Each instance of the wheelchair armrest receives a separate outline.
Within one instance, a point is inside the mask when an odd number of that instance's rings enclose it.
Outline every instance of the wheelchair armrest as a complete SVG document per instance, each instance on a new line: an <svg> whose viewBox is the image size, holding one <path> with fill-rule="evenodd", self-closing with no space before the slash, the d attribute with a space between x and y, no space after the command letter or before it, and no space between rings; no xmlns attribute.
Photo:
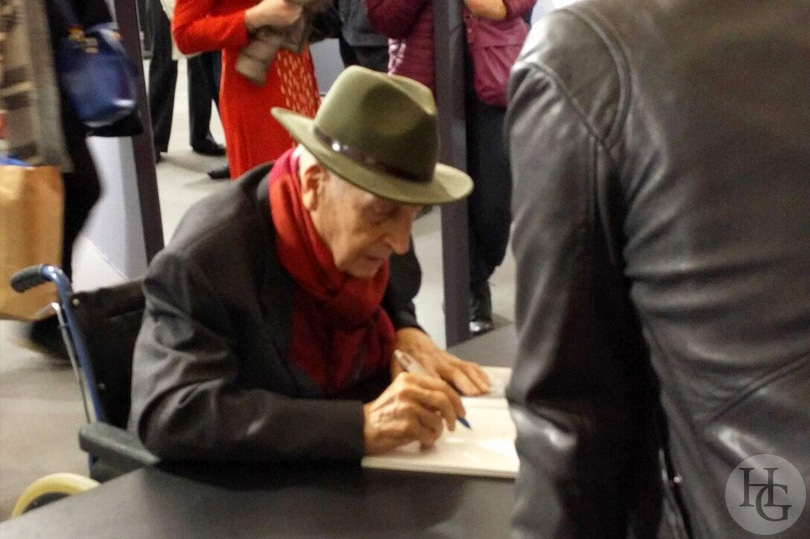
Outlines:
<svg viewBox="0 0 810 539"><path fill-rule="evenodd" d="M79 433L79 444L82 450L92 456L95 461L90 475L95 479L101 481L106 480L139 468L157 463L159 459L148 451L142 444L135 434L107 423L97 422L81 426Z"/></svg>

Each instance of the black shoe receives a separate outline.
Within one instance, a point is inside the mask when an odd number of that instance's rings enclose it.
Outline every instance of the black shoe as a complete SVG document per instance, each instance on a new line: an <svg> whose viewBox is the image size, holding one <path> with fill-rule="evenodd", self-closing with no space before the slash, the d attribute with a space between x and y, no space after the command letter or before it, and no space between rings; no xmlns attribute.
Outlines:
<svg viewBox="0 0 810 539"><path fill-rule="evenodd" d="M480 335L494 329L492 310L491 293L489 285L486 281L483 285L477 286L471 290L470 313L470 321L469 325L470 333L474 336Z"/></svg>
<svg viewBox="0 0 810 539"><path fill-rule="evenodd" d="M161 162L162 161L162 157L161 152L157 151L155 151L155 163L157 164Z"/></svg>
<svg viewBox="0 0 810 539"><path fill-rule="evenodd" d="M19 343L24 347L33 350L49 357L65 361L69 361L69 356L63 340L56 314L42 320L28 324L23 335L23 340Z"/></svg>
<svg viewBox="0 0 810 539"><path fill-rule="evenodd" d="M211 156L223 156L226 154L226 150L224 146L215 142L207 139L202 142L198 144L192 146L193 151L199 154Z"/></svg>
<svg viewBox="0 0 810 539"><path fill-rule="evenodd" d="M215 168L208 171L207 173L210 178L214 180L218 180L229 179L231 176L229 166L225 164L225 166Z"/></svg>

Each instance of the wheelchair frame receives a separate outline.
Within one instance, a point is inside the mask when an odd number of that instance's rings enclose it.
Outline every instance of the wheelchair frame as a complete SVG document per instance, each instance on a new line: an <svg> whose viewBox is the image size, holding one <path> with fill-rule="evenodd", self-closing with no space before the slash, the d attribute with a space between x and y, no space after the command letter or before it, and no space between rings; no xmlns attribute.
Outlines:
<svg viewBox="0 0 810 539"><path fill-rule="evenodd" d="M88 348L85 332L92 328L83 328L75 309L80 305L79 296L107 291L113 294L116 290L132 283L86 293L74 293L70 281L61 269L51 265L45 264L26 268L16 273L11 280L11 287L19 293L48 282L53 282L57 287L58 301L51 304L59 321L59 326L79 387L87 423L80 428L79 435L79 447L88 454L88 464L90 480L74 474L54 474L40 479L26 489L16 505L12 517L47 503L93 486L95 481L103 482L141 467L157 463L158 459L143 446L137 436L127 431L119 418L118 425L110 423L107 419L112 415L121 416L105 408L105 401L100 392L105 386L97 380L93 361ZM131 362L131 349L128 356ZM128 374L125 381L129 383Z"/></svg>

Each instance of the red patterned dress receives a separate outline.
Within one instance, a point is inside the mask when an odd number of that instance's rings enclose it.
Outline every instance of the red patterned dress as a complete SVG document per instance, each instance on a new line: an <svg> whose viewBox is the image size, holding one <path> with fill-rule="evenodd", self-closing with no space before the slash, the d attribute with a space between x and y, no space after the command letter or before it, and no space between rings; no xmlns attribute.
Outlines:
<svg viewBox="0 0 810 539"><path fill-rule="evenodd" d="M235 65L240 49L248 43L249 38L244 19L244 11L257 3L256 0L177 0L172 25L173 34L180 50L187 54L218 49L222 49L223 64L220 94L220 112L225 134L229 165L233 179L255 166L277 158L294 144L285 129L270 115L271 108L280 106L311 117L316 113L320 100L311 57L308 48L298 55L281 50L269 67L265 85L258 86L236 71Z"/></svg>

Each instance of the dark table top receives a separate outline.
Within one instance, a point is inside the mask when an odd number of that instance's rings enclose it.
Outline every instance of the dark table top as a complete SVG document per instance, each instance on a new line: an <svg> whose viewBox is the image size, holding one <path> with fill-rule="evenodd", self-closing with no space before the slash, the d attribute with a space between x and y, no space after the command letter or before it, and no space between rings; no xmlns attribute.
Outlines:
<svg viewBox="0 0 810 539"><path fill-rule="evenodd" d="M469 340L449 348L450 351L462 359L473 361L486 366L512 367L516 356L517 346L517 338L514 325L510 324Z"/></svg>
<svg viewBox="0 0 810 539"><path fill-rule="evenodd" d="M290 463L286 464L199 464L165 465L140 469L76 496L72 496L0 524L0 539L104 538L149 539L258 538L436 538L493 539L507 536L513 499L513 481L504 479L363 469L358 464ZM457 355L486 364L508 366L514 356L514 331L510 326L452 348Z"/></svg>

